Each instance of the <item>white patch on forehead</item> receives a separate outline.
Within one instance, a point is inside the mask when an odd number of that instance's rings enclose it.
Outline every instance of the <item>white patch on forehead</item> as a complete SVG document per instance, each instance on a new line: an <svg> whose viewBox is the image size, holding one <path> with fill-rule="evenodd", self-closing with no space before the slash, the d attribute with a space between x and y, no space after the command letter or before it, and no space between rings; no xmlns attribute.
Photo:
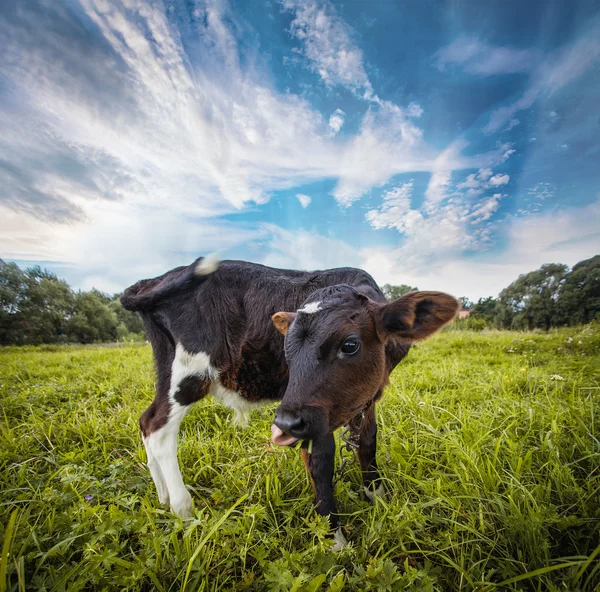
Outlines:
<svg viewBox="0 0 600 592"><path fill-rule="evenodd" d="M299 313L312 314L322 310L320 301L315 301L317 302L313 302L306 304L301 310L300 308L297 312Z"/></svg>

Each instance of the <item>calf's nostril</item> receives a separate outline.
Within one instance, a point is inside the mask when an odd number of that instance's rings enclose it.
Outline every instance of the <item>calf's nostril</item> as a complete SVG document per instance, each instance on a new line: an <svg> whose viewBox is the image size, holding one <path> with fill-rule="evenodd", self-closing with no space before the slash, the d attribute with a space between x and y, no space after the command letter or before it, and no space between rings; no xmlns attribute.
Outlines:
<svg viewBox="0 0 600 592"><path fill-rule="evenodd" d="M276 426L289 435L300 436L305 427L305 423L302 418L294 414L287 412L278 412L274 422Z"/></svg>

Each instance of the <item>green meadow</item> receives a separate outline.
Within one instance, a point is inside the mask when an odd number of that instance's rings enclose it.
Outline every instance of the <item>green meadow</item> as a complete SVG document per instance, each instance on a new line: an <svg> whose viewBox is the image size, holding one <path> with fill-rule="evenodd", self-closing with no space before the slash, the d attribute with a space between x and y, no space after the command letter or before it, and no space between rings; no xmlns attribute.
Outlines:
<svg viewBox="0 0 600 592"><path fill-rule="evenodd" d="M255 413L251 427L242 430L232 423L233 413L208 398L196 406L183 422L180 456L183 474L195 500L195 519L185 523L160 506L149 474L137 422L154 395L150 345L4 348L0 350L0 590L262 590L273 591L412 590L599 590L600 582L600 325L541 333L446 331L414 347L394 373L383 401L378 405L379 437L378 460L388 493L372 505L363 495L358 466L352 465L335 489L349 547L333 553L326 521L315 514L310 483L297 450L272 448L269 440L274 404Z"/></svg>

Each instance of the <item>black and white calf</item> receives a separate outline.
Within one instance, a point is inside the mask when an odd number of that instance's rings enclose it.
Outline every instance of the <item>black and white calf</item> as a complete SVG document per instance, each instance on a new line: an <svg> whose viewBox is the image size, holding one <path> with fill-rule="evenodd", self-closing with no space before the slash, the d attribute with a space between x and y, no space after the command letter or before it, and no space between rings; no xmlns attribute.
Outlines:
<svg viewBox="0 0 600 592"><path fill-rule="evenodd" d="M438 292L412 292L389 304L372 278L362 270L347 268L310 272L275 269L240 261L223 261L216 266L201 258L189 266L177 268L157 278L140 281L126 290L121 299L125 308L140 312L153 348L157 376L156 396L140 420L150 471L161 501L183 517L192 513L192 499L183 482L177 459L178 427L192 404L209 394L235 411L237 421L247 421L250 409L263 402L280 401L272 428L272 442L277 445L292 445L301 440L313 442L310 455L304 446L303 457L315 487L317 512L329 516L333 527L337 521L332 482L335 450L333 431L349 422L366 408L364 421L358 435L359 455L366 491L372 496L380 487L376 461L376 439L375 402L381 397L391 372L409 350L411 342L428 337L453 319L460 305L452 296Z"/></svg>

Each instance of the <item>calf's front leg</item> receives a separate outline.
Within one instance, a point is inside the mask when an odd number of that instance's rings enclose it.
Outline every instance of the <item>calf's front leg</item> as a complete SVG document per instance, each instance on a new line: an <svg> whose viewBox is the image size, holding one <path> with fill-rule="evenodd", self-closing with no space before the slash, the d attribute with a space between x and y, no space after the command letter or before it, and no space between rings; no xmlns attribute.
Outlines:
<svg viewBox="0 0 600 592"><path fill-rule="evenodd" d="M375 496L382 496L385 491L379 475L376 458L377 432L377 426L375 412L375 402L365 411L364 420L359 435L359 445L358 454L363 475L364 487L365 492L369 499L374 500Z"/></svg>
<svg viewBox="0 0 600 592"><path fill-rule="evenodd" d="M332 549L338 551L348 544L339 525L339 519L333 495L333 482L335 449L335 442L333 434L329 434L321 439L313 441L311 454L305 446L301 450L302 457L312 481L315 493L315 509L320 515L328 517L332 529L336 529L334 536L335 543Z"/></svg>

